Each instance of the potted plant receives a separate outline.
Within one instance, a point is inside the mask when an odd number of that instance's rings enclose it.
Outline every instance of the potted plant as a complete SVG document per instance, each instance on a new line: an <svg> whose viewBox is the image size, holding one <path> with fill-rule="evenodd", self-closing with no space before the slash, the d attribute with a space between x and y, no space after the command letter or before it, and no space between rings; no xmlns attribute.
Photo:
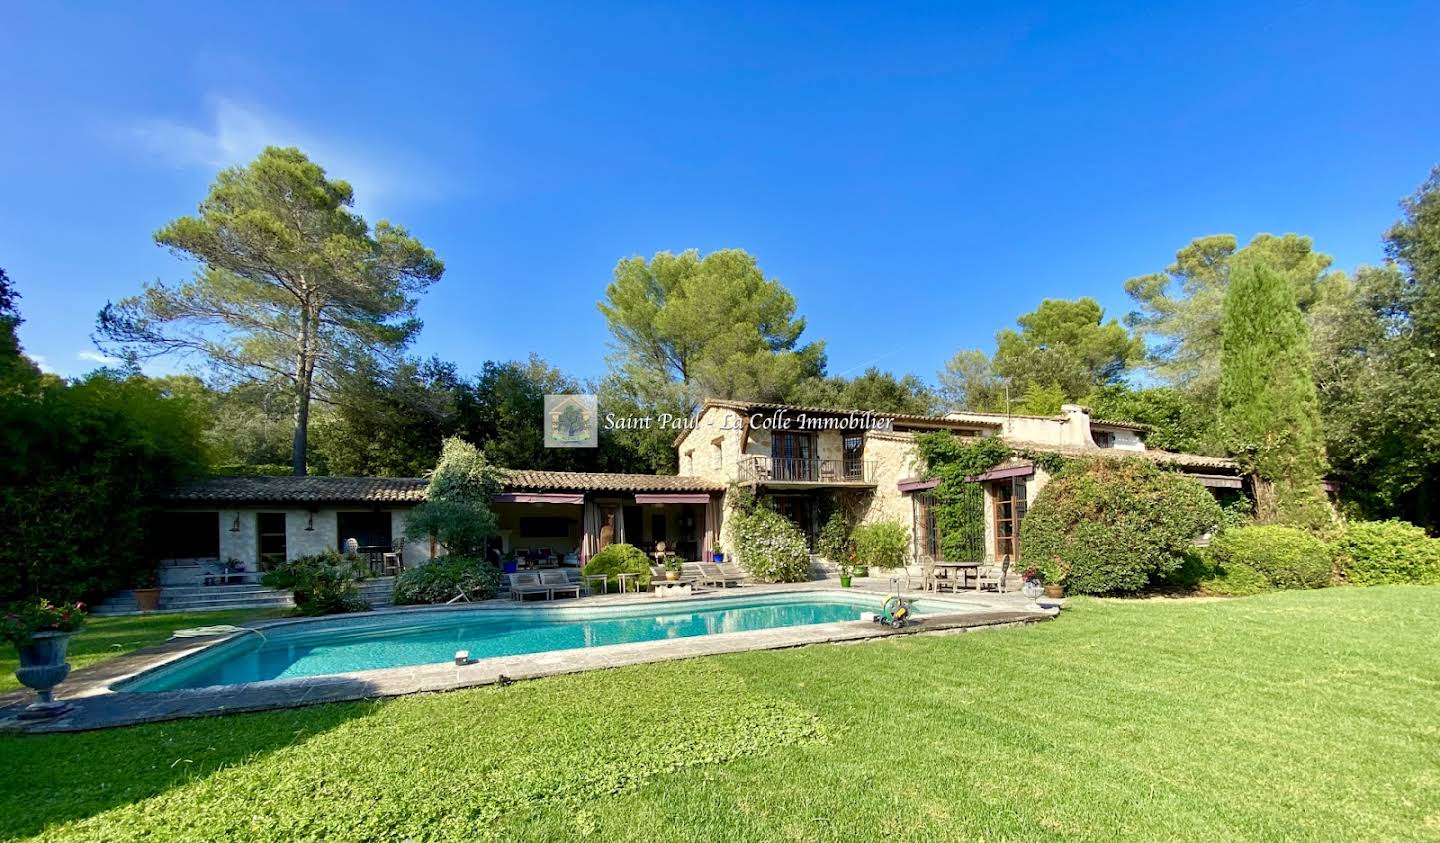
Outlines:
<svg viewBox="0 0 1440 843"><path fill-rule="evenodd" d="M137 575L133 592L138 610L144 612L157 610L159 606L160 593L158 572L152 569L148 569Z"/></svg>
<svg viewBox="0 0 1440 843"><path fill-rule="evenodd" d="M17 647L20 666L14 674L20 682L36 691L38 700L18 714L23 719L38 719L58 716L70 708L70 704L54 701L52 689L67 677L70 670L66 657L69 637L85 623L84 603L55 605L43 599L35 602L14 606L0 618L0 636Z"/></svg>
<svg viewBox="0 0 1440 843"><path fill-rule="evenodd" d="M851 549L841 560L839 566L841 587L846 588L851 587L852 577L856 575L857 565L857 558L855 552Z"/></svg>
<svg viewBox="0 0 1440 843"><path fill-rule="evenodd" d="M669 555L665 557L664 563L666 580L673 582L679 580L682 569L682 561L677 555Z"/></svg>
<svg viewBox="0 0 1440 843"><path fill-rule="evenodd" d="M1053 599L1058 599L1064 597L1064 582L1067 577L1071 567L1068 562L1060 562L1057 566L1056 576L1054 581L1048 581L1044 583L1043 592L1045 597Z"/></svg>

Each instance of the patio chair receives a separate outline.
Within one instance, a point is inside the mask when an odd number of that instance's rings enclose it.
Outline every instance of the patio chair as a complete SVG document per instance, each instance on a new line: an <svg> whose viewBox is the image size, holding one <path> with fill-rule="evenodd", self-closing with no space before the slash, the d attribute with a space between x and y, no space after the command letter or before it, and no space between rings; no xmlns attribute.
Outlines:
<svg viewBox="0 0 1440 843"><path fill-rule="evenodd" d="M541 584L539 575L535 573L517 573L508 575L510 586L511 600L524 601L527 595L542 594L547 601L552 595L551 586Z"/></svg>
<svg viewBox="0 0 1440 843"><path fill-rule="evenodd" d="M728 580L733 582L738 586L746 584L750 579L749 575L736 563L732 562L716 562L715 565Z"/></svg>
<svg viewBox="0 0 1440 843"><path fill-rule="evenodd" d="M726 574L719 565L712 563L697 563L702 575L701 584L712 585L722 589L733 585L740 585L739 580Z"/></svg>
<svg viewBox="0 0 1440 843"><path fill-rule="evenodd" d="M1011 562L1007 559L999 565L982 565L977 571L976 592L984 590L986 586L994 586L997 593L1006 593L1008 573Z"/></svg>
<svg viewBox="0 0 1440 843"><path fill-rule="evenodd" d="M920 559L922 585L922 590L927 592L936 590L935 585L935 561L933 557L928 555L922 555Z"/></svg>
<svg viewBox="0 0 1440 843"><path fill-rule="evenodd" d="M557 596L570 595L576 598L580 596L580 585L571 582L565 572L557 570L542 571L539 575L540 584L550 588L550 598L554 600Z"/></svg>

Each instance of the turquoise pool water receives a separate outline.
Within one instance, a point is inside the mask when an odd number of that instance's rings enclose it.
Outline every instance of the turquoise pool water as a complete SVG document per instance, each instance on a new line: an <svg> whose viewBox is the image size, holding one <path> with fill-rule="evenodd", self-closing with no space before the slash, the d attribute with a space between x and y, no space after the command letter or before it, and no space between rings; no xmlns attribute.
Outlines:
<svg viewBox="0 0 1440 843"><path fill-rule="evenodd" d="M195 688L453 661L456 650L468 650L472 659L842 621L857 621L862 612L878 612L883 598L875 595L810 592L602 607L580 605L394 613L357 618L318 620L278 626L222 643L116 686L116 691L145 692ZM913 604L916 615L963 611L968 605L953 601L922 600Z"/></svg>

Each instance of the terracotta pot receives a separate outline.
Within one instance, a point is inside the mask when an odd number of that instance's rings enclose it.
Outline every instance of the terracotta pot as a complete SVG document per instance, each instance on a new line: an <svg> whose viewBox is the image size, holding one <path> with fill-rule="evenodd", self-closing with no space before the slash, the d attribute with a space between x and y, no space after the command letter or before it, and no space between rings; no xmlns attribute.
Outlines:
<svg viewBox="0 0 1440 843"><path fill-rule="evenodd" d="M1064 591L1063 586L1056 584L1047 584L1044 588L1044 596L1048 598L1062 598L1064 595Z"/></svg>
<svg viewBox="0 0 1440 843"><path fill-rule="evenodd" d="M141 611L156 611L159 607L161 588L138 588L133 591L136 601L137 609Z"/></svg>

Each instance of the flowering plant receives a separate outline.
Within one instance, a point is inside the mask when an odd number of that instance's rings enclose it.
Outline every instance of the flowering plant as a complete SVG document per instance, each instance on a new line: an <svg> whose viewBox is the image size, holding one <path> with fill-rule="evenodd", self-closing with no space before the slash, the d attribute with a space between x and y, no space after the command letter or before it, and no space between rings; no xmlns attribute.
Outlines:
<svg viewBox="0 0 1440 843"><path fill-rule="evenodd" d="M1039 568L1032 566L1025 569L1022 575L1022 582L1034 581L1043 585L1045 580L1043 573Z"/></svg>
<svg viewBox="0 0 1440 843"><path fill-rule="evenodd" d="M45 632L72 632L81 628L85 622L85 604L79 603L55 605L44 598L34 602L14 605L0 617L0 637L18 646L24 646L30 643L35 634Z"/></svg>

